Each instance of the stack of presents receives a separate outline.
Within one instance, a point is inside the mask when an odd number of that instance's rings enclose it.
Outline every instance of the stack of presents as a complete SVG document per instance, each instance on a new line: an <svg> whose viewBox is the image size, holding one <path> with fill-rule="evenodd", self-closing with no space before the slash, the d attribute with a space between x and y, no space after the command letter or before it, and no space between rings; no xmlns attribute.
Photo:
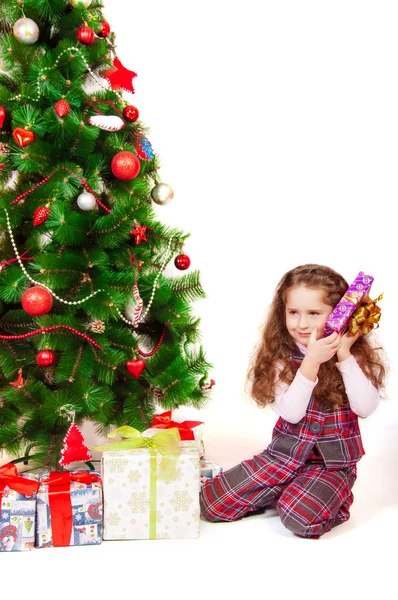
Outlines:
<svg viewBox="0 0 398 600"><path fill-rule="evenodd" d="M47 547L100 544L104 540L123 540L174 538L195 538L199 536L200 520L199 497L200 484L206 479L217 476L222 468L204 457L202 423L196 421L172 422L171 411L155 416L151 427L142 433L131 427L122 427L110 433L108 444L93 449L102 451L101 472L86 470L18 474L16 465L11 463L0 467L0 551L20 551Z"/></svg>

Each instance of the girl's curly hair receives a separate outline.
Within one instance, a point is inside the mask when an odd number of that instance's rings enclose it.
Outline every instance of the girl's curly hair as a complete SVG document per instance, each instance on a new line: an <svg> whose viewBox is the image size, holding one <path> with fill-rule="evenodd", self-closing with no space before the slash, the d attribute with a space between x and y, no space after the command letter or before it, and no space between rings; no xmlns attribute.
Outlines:
<svg viewBox="0 0 398 600"><path fill-rule="evenodd" d="M318 289L324 293L323 302L334 308L349 287L347 281L339 274L327 266L311 264L306 264L295 268L286 273L277 286L274 298L269 309L259 346L253 356L248 374L248 380L251 386L251 394L258 405L262 407L274 401L275 380L277 375L276 362L282 362L284 366L279 375L280 380L289 384L293 381L296 371L291 357L297 353L297 347L286 327L285 307L288 290L302 286L313 289ZM336 408L341 405L348 404L348 400L340 371L335 366L337 359L336 355L330 360L321 365L318 374L319 381L314 391L319 403L325 408ZM384 386L386 370L381 354L382 348L372 346L369 340L371 334L357 338L353 351L360 367L365 374L378 389Z"/></svg>

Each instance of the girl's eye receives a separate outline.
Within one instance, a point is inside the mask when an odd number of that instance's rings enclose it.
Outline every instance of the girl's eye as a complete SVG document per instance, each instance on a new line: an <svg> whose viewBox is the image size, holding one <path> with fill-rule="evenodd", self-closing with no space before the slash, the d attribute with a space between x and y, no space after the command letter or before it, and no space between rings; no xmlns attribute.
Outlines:
<svg viewBox="0 0 398 600"><path fill-rule="evenodd" d="M292 314L297 314L297 311L289 311L289 314L294 315Z"/></svg>
<svg viewBox="0 0 398 600"><path fill-rule="evenodd" d="M320 313L315 312L311 312L310 315L317 315Z"/></svg>

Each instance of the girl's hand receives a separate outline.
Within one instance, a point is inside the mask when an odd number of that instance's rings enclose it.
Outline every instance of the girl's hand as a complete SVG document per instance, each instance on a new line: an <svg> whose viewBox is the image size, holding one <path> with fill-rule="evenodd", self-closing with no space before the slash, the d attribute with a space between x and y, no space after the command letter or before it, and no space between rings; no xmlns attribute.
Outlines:
<svg viewBox="0 0 398 600"><path fill-rule="evenodd" d="M354 335L350 335L347 331L343 336L339 336L341 340L341 344L337 354L338 361L341 362L350 356L351 354L350 350L353 345L362 334L361 329Z"/></svg>
<svg viewBox="0 0 398 600"><path fill-rule="evenodd" d="M315 326L311 333L308 343L307 348L306 358L318 366L323 363L326 362L332 358L340 348L341 344L341 336L335 332L325 338L317 339L317 326Z"/></svg>

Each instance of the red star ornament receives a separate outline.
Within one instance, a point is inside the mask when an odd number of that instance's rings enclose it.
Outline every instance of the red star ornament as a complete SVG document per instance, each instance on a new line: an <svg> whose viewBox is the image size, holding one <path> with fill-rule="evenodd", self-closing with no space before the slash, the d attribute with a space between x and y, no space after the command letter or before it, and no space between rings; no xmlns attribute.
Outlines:
<svg viewBox="0 0 398 600"><path fill-rule="evenodd" d="M22 369L19 369L18 373L17 380L13 382L9 382L9 386L10 385L15 388L19 389L22 388L25 382L24 383L24 378L22 373Z"/></svg>
<svg viewBox="0 0 398 600"><path fill-rule="evenodd" d="M147 241L147 239L145 234L147 227L148 226L141 226L137 224L136 225L135 229L130 233L135 236L135 239L136 245L139 245L141 241Z"/></svg>
<svg viewBox="0 0 398 600"><path fill-rule="evenodd" d="M134 93L133 83L133 78L137 76L136 73L125 68L116 56L113 61L114 69L109 69L102 72L102 76L107 80L113 90L117 90L122 89L128 92Z"/></svg>

